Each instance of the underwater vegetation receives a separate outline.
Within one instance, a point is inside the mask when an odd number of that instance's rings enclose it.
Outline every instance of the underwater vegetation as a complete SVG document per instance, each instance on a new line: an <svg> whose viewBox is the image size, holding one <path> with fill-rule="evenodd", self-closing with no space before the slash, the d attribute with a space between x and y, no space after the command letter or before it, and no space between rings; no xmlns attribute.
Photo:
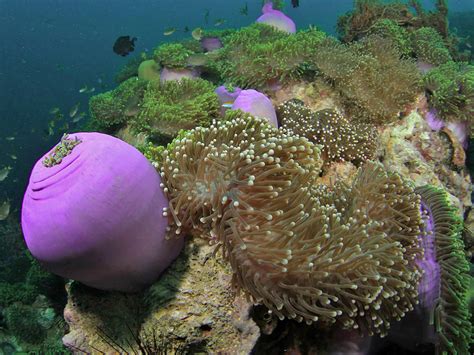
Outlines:
<svg viewBox="0 0 474 355"><path fill-rule="evenodd" d="M215 87L209 82L200 78L192 79L184 78L178 81L174 80L167 81L158 86L148 85L143 98L138 115L131 119L131 127L139 132L145 132L150 136L156 139L167 139L175 137L181 129L189 129L198 126L204 126L209 125L212 119L218 116L220 107L217 95L214 93Z"/></svg>
<svg viewBox="0 0 474 355"><path fill-rule="evenodd" d="M446 0L435 0L435 9L432 11L425 11L418 0L411 0L406 3L398 2L385 2L378 0L355 0L354 9L338 18L337 29L338 34L343 42L353 42L361 39L373 30L373 26L377 27L377 22L383 19L389 20L410 32L425 27L434 29L442 38L452 54L457 53L455 36L449 33L448 24L448 6Z"/></svg>
<svg viewBox="0 0 474 355"><path fill-rule="evenodd" d="M90 125L97 130L107 132L123 125L129 117L136 115L136 110L144 94L147 82L136 77L133 77L123 82L116 88L110 91L91 97L89 106L91 121Z"/></svg>
<svg viewBox="0 0 474 355"><path fill-rule="evenodd" d="M266 24L254 24L227 36L224 40L224 47L222 51L221 75L226 81L238 86L245 88L251 87L256 89L260 89L272 84L299 78L308 70L309 61L317 49L317 45L326 37L325 33L315 29L311 29L300 31L292 35L278 30Z"/></svg>
<svg viewBox="0 0 474 355"><path fill-rule="evenodd" d="M474 111L474 66L466 63L450 61L446 63L430 70L423 79L425 87L428 93L428 99L430 104L437 110L441 117L447 120L453 119L463 121L469 121L472 127Z"/></svg>
<svg viewBox="0 0 474 355"><path fill-rule="evenodd" d="M321 74L334 85L343 97L346 108L354 120L376 123L377 124L393 122L399 118L399 114L405 106L412 102L421 89L421 75L416 66L411 60L402 58L392 42L376 35L372 35L360 41L349 44L342 44L332 39L325 41L318 49L314 56L314 64Z"/></svg>

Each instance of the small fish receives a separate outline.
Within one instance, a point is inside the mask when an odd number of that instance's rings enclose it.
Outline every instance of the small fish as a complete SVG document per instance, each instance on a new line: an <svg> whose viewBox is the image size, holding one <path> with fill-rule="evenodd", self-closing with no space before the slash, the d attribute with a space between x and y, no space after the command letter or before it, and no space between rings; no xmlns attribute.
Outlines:
<svg viewBox="0 0 474 355"><path fill-rule="evenodd" d="M60 112L60 108L59 107L55 107L51 109L50 109L49 113L52 114L56 114Z"/></svg>
<svg viewBox="0 0 474 355"><path fill-rule="evenodd" d="M192 32L192 37L196 40L198 41L201 40L202 36L203 36L203 32L202 28L198 27L199 28L195 28Z"/></svg>
<svg viewBox="0 0 474 355"><path fill-rule="evenodd" d="M91 93L95 92L96 88L95 90L95 87L90 88L87 92L87 93Z"/></svg>
<svg viewBox="0 0 474 355"><path fill-rule="evenodd" d="M88 89L87 85L83 87L79 90L79 93L83 93L87 91Z"/></svg>
<svg viewBox="0 0 474 355"><path fill-rule="evenodd" d="M205 23L208 24L209 19L210 11L209 9L205 9L204 18Z"/></svg>
<svg viewBox="0 0 474 355"><path fill-rule="evenodd" d="M86 115L86 113L85 112L81 112L81 113L75 116L72 121L74 123L76 123L83 119Z"/></svg>
<svg viewBox="0 0 474 355"><path fill-rule="evenodd" d="M5 201L1 204L0 205L0 221L1 221L5 220L8 216L10 212L10 203L7 199L7 201Z"/></svg>
<svg viewBox="0 0 474 355"><path fill-rule="evenodd" d="M299 6L299 0L291 0L292 6L294 8L300 7Z"/></svg>
<svg viewBox="0 0 474 355"><path fill-rule="evenodd" d="M168 36L173 34L176 30L176 28L172 27L170 28L165 29L165 32L164 30L163 35Z"/></svg>
<svg viewBox="0 0 474 355"><path fill-rule="evenodd" d="M206 54L202 53L197 53L190 56L186 59L186 64L189 66L203 66L207 64L209 60L208 56Z"/></svg>
<svg viewBox="0 0 474 355"><path fill-rule="evenodd" d="M248 14L248 6L247 1L244 6L240 9L240 14L243 15L247 16Z"/></svg>
<svg viewBox="0 0 474 355"><path fill-rule="evenodd" d="M10 141L16 140L15 139L15 137L11 136L9 136L5 138L5 140Z"/></svg>
<svg viewBox="0 0 474 355"><path fill-rule="evenodd" d="M77 103L77 104L73 106L70 110L69 115L71 118L75 116L78 111L80 104L81 103Z"/></svg>
<svg viewBox="0 0 474 355"><path fill-rule="evenodd" d="M54 133L53 127L49 126L47 131L46 129L45 132L48 136L52 136Z"/></svg>
<svg viewBox="0 0 474 355"><path fill-rule="evenodd" d="M221 105L222 107L227 108L232 108L233 104L234 103L228 102L230 103L225 103Z"/></svg>
<svg viewBox="0 0 474 355"><path fill-rule="evenodd" d="M472 47L470 43L466 42L465 45L467 48L472 49Z"/></svg>
<svg viewBox="0 0 474 355"><path fill-rule="evenodd" d="M188 26L185 26L183 30L185 33L189 32L190 30Z"/></svg>
<svg viewBox="0 0 474 355"><path fill-rule="evenodd" d="M4 167L1 169L0 170L0 182L5 180L8 177L9 173L9 172L13 169L10 166Z"/></svg>
<svg viewBox="0 0 474 355"><path fill-rule="evenodd" d="M217 19L214 24L214 26L219 26L223 25L226 21L225 19Z"/></svg>
<svg viewBox="0 0 474 355"><path fill-rule="evenodd" d="M11 159L16 160L17 160L17 156L12 154L10 155L9 155Z"/></svg>

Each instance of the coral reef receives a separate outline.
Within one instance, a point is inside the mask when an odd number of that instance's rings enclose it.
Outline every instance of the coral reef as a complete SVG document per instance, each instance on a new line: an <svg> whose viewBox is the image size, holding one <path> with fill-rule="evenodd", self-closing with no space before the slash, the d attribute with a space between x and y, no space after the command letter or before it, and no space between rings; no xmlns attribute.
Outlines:
<svg viewBox="0 0 474 355"><path fill-rule="evenodd" d="M387 3L377 0L356 0L354 6L353 10L339 17L337 23L337 32L343 42L350 42L361 39L365 34L369 32L376 22L382 19L386 19L394 21L399 25L404 25L408 23L412 20L413 16L406 5L398 2Z"/></svg>
<svg viewBox="0 0 474 355"><path fill-rule="evenodd" d="M403 27L399 25L396 21L386 18L382 18L374 22L374 23L368 30L368 35L374 34L381 37L389 39L393 44L402 57L406 58L411 56L413 50L411 45L410 36L407 30Z"/></svg>
<svg viewBox="0 0 474 355"><path fill-rule="evenodd" d="M341 44L333 40L326 41L319 47L314 56L314 64L326 79L331 81L344 98L346 108L354 119L371 122L379 124L392 122L398 119L399 115L405 106L413 102L420 88L421 75L413 62L407 59L400 59L400 55L392 42L376 35L372 35L359 42L348 45Z"/></svg>
<svg viewBox="0 0 474 355"><path fill-rule="evenodd" d="M290 100L279 106L277 110L280 125L292 132L296 135L308 138L312 142L321 146L321 154L325 164L329 164L334 161L345 161L359 163L369 160L374 156L376 147L377 137L375 128L372 125L352 123L337 112L331 109L327 109L314 112L307 108L302 103L295 100Z"/></svg>
<svg viewBox="0 0 474 355"><path fill-rule="evenodd" d="M421 300L421 306L429 308L434 315L434 326L436 334L439 339L436 343L439 353L454 353L465 354L469 353L469 345L472 340L472 327L467 301L467 293L470 286L469 266L464 253L464 245L461 238L463 223L458 211L450 202L447 195L443 190L429 186L423 186L415 190L422 198L422 207L426 217L427 235L423 237L428 239L425 249L425 259L423 263L424 269L430 262L438 265L438 277L432 278L427 269L425 274L428 275L420 285L420 295L424 296Z"/></svg>
<svg viewBox="0 0 474 355"><path fill-rule="evenodd" d="M114 78L116 83L119 84L133 77L139 76L138 75L138 69L140 65L143 61L147 59L145 55L145 57L143 55L139 55L132 58L118 71Z"/></svg>
<svg viewBox="0 0 474 355"><path fill-rule="evenodd" d="M245 88L250 87L256 89L261 89L273 82L281 82L288 79L300 78L308 68L310 57L317 50L316 46L327 36L322 32L315 29L303 30L291 35L284 33L264 24L254 24L238 31L226 37L220 62L221 76L235 85Z"/></svg>
<svg viewBox="0 0 474 355"><path fill-rule="evenodd" d="M161 184L169 203L160 213L169 221L167 237L181 242L187 236L185 251L144 294L126 295L92 290L74 283L68 288L69 302L64 315L71 329L63 341L72 351L101 352L270 353L274 350L299 353L350 351L411 350L445 352L469 353L471 338L467 307L467 256L472 254L472 191L463 144L472 125L474 93L473 66L459 61L455 37L448 32L446 2L437 0L433 11L423 11L419 1L388 3L377 0L356 0L354 10L339 19L340 43L313 27L290 34L260 22L238 30L204 31L201 40L192 39L160 45L138 76L146 80L150 64L154 75L161 69L161 81L134 80L91 101L94 125L115 133L138 147L161 175ZM273 127L254 110L229 110L237 96L248 91L263 91L277 112L280 128ZM29 288L4 287L5 300L31 300ZM29 284L42 282L34 267L28 275ZM466 253L461 241L463 212L465 220ZM227 83L243 87L228 91L232 86L215 87ZM369 336L389 334L388 340ZM275 11L267 1L265 13Z"/></svg>
<svg viewBox="0 0 474 355"><path fill-rule="evenodd" d="M453 119L457 121L471 121L474 113L474 66L464 63L451 61L430 70L424 78L424 82L428 95L428 99L431 106L435 108L442 118L446 120Z"/></svg>
<svg viewBox="0 0 474 355"><path fill-rule="evenodd" d="M86 352L94 351L139 353L138 339L145 343L150 342L156 349L170 353L180 352L193 353L199 351L207 353L250 353L259 335L259 329L249 317L250 304L233 293L228 286L231 276L230 268L221 259L215 257L215 248L199 239L188 242L182 254L154 285L143 294L129 295L114 293L103 293L74 284L68 287L69 301L64 313L70 328L69 332L62 340L71 349Z"/></svg>
<svg viewBox="0 0 474 355"><path fill-rule="evenodd" d="M187 63L187 59L194 53L192 50L186 48L183 44L179 43L165 43L156 48L153 53L153 58L160 66L170 68L177 68L181 69L186 67Z"/></svg>
<svg viewBox="0 0 474 355"><path fill-rule="evenodd" d="M138 68L138 78L142 80L149 81L157 83L160 79L159 66L154 60L147 60L142 62Z"/></svg>
<svg viewBox="0 0 474 355"><path fill-rule="evenodd" d="M377 333L385 334L392 318L399 319L413 307L417 293L415 286L420 275L413 261L420 252L417 237L420 228L419 199L408 184L395 174L388 175L378 165L368 164L357 176L351 186L339 185L332 191L319 187L311 187L319 173L321 163L317 147L303 138L272 128L259 119L239 116L234 111L229 118L208 128L198 128L190 131L179 138L162 155L161 172L170 202L167 212L172 215L176 225L172 230L177 234L210 230L214 240L222 245L225 257L232 265L234 285L248 294L254 302L263 303L270 311L281 319L286 317L307 322L337 323L346 328L354 328L370 334ZM373 281L382 281L385 286L374 286Z"/></svg>
<svg viewBox="0 0 474 355"><path fill-rule="evenodd" d="M175 137L179 130L184 129L190 129L200 125L208 125L213 118L219 115L220 106L218 98L214 91L215 87L209 82L202 79L191 79L185 78L178 81L167 81L158 86L148 86L143 99L139 114L131 120L131 127L138 132L143 132L150 136L151 139L169 139Z"/></svg>
<svg viewBox="0 0 474 355"><path fill-rule="evenodd" d="M91 127L101 131L106 131L113 130L122 125L131 117L137 114L136 108L139 104L144 94L147 83L146 81L133 77L120 84L116 89L93 96L89 102L89 107L91 119Z"/></svg>
<svg viewBox="0 0 474 355"><path fill-rule="evenodd" d="M423 27L416 30L411 33L411 44L415 55L418 60L424 62L437 66L448 62L452 60L449 50L447 49L441 36L433 27Z"/></svg>

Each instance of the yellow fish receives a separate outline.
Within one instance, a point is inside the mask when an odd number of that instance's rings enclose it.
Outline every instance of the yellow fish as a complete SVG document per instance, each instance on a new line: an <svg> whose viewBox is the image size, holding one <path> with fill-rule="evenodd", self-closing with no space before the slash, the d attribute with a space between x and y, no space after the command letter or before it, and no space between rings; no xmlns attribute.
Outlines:
<svg viewBox="0 0 474 355"><path fill-rule="evenodd" d="M203 31L202 28L198 27L199 28L195 28L192 32L192 37L196 40L200 41L203 35Z"/></svg>
<svg viewBox="0 0 474 355"><path fill-rule="evenodd" d="M163 35L168 36L173 34L176 30L176 28L173 27L171 28L164 29L166 30L163 32Z"/></svg>

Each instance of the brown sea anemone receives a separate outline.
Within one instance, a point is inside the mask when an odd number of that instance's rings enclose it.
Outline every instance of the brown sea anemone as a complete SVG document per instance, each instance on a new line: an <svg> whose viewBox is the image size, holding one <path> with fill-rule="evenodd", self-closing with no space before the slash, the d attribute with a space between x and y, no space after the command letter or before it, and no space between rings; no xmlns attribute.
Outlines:
<svg viewBox="0 0 474 355"><path fill-rule="evenodd" d="M299 102L293 100L289 100L278 107L277 110L280 125L300 136L304 136L314 143L322 146L322 157L326 164L336 161L348 161L356 163L364 162L372 158L375 152L377 140L377 133L375 127L367 124L353 123L336 111L332 109L326 109L314 112Z"/></svg>
<svg viewBox="0 0 474 355"><path fill-rule="evenodd" d="M170 145L164 154L160 166L170 205L165 213L173 215L176 235L189 231L209 233L223 248L224 256L232 266L234 287L243 291L254 301L262 304L281 319L285 317L310 324L315 321L340 324L344 327L358 329L369 334L378 333L385 334L392 318L399 319L412 308L417 296L416 285L420 275L413 260L421 253L417 237L420 225L419 198L400 176L387 174L379 165L367 164L359 173L351 185L338 184L334 189L313 186L321 167L318 148L306 139L272 127L265 122L233 110L225 121L214 123L210 128L196 128L184 134Z"/></svg>
<svg viewBox="0 0 474 355"><path fill-rule="evenodd" d="M215 228L229 205L238 205L239 198L249 187L256 200L261 201L272 200L278 195L278 191L291 184L307 185L314 181L318 173L321 163L318 149L304 138L289 136L286 131L277 129L269 125L266 120L258 119L239 111L229 111L223 121L215 122L208 128L198 127L175 139L169 148L164 152L161 167L161 172L170 202L169 212L173 217L178 228L177 232ZM265 174L259 175L268 170Z"/></svg>

